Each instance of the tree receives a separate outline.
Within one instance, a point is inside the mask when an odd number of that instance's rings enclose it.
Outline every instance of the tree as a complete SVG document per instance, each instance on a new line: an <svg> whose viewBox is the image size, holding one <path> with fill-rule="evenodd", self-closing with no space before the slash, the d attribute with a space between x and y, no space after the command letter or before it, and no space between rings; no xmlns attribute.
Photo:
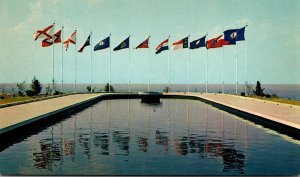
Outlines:
<svg viewBox="0 0 300 177"><path fill-rule="evenodd" d="M262 90L261 85L259 81L257 81L256 88L254 91L253 89L253 93L258 96L264 96L265 94L264 95L263 90L266 88L263 88Z"/></svg>
<svg viewBox="0 0 300 177"><path fill-rule="evenodd" d="M34 96L40 93L42 89L42 87L41 83L37 80L35 76L34 77L30 86L31 88L30 90L26 90L26 94L29 96Z"/></svg>

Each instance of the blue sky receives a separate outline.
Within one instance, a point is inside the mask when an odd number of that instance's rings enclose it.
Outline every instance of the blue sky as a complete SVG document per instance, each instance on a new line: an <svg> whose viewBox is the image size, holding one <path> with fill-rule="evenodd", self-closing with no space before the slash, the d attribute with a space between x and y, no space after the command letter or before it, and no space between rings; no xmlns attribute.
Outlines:
<svg viewBox="0 0 300 177"><path fill-rule="evenodd" d="M235 58L238 50L238 79L239 83L244 83L246 78L250 83L254 83L258 80L263 83L286 84L299 84L300 56L300 0L243 0L214 0L109 0L46 0L42 1L32 0L23 1L15 0L0 0L0 82L20 82L24 80L30 82L34 75L44 83L52 81L52 47L41 48L41 40L35 41L31 35L36 31L56 22L56 31L64 25L64 38L69 36L77 28L77 50L83 45L91 30L93 31L92 42L92 47L111 33L111 47L113 48L130 35L131 83L147 83L147 61L149 57L148 49L132 50L150 35L150 77L151 83L168 83L168 54L170 54L170 83L187 83L188 77L188 57L190 51L190 77L191 83L205 83L205 66L207 50L203 48L192 50L185 49L161 53L155 56L155 47L170 35L170 44L190 34L190 41L197 39L208 33L207 39L216 37L228 29L239 28L248 25L245 34L246 41L238 41L238 49L234 46L208 50L208 83L222 83L222 66L224 70L224 83L235 83ZM128 67L129 49L112 52L111 83L128 83ZM109 49L93 52L93 83L108 83ZM90 83L90 47L86 47L83 53L76 53L77 61L77 82L82 83ZM64 52L64 83L74 83L74 45L70 45L68 52ZM55 80L61 82L61 44L55 44ZM247 57L247 76L245 70ZM224 61L222 65L223 51L224 53Z"/></svg>

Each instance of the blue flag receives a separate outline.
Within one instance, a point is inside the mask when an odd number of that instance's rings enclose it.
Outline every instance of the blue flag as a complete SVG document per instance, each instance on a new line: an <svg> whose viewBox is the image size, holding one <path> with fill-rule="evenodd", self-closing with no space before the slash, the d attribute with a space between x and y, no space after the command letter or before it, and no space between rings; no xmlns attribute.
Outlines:
<svg viewBox="0 0 300 177"><path fill-rule="evenodd" d="M94 51L108 48L109 46L110 48L110 36L106 38L95 45L94 50Z"/></svg>
<svg viewBox="0 0 300 177"><path fill-rule="evenodd" d="M238 29L232 29L224 31L224 39L225 41L229 41L232 42L245 40L244 34L246 26L245 27Z"/></svg>
<svg viewBox="0 0 300 177"><path fill-rule="evenodd" d="M112 50L114 51L121 50L122 49L129 48L129 38L130 36L122 42L116 47Z"/></svg>
<svg viewBox="0 0 300 177"><path fill-rule="evenodd" d="M195 40L191 42L190 43L190 49L196 49L201 47L205 47L205 42L206 34L205 36L199 39Z"/></svg>

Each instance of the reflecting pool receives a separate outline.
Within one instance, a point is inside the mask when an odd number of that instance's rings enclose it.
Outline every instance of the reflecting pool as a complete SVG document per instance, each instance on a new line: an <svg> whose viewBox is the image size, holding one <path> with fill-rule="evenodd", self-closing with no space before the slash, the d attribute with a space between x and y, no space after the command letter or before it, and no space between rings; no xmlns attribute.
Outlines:
<svg viewBox="0 0 300 177"><path fill-rule="evenodd" d="M0 152L0 174L5 175L300 175L300 142L289 137L275 132L196 100L168 99L162 99L160 104L145 104L136 99L122 100L105 100L66 118L55 124L45 128L38 133L30 136L21 141L10 146Z"/></svg>

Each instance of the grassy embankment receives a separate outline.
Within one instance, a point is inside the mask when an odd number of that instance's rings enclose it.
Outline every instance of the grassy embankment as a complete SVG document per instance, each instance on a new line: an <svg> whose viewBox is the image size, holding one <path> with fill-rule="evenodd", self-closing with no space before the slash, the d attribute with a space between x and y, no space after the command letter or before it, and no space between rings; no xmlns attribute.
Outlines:
<svg viewBox="0 0 300 177"><path fill-rule="evenodd" d="M289 104L293 105L300 106L300 101L293 100L282 98L278 98L272 97L274 98L270 97L272 98L261 97L253 95L254 96L250 96L251 98L255 98L263 100L275 102Z"/></svg>
<svg viewBox="0 0 300 177"><path fill-rule="evenodd" d="M0 105L3 104L7 104L9 103L22 101L34 99L35 98L27 96L21 97L22 96L18 96L14 97L7 97L3 99L0 99Z"/></svg>

